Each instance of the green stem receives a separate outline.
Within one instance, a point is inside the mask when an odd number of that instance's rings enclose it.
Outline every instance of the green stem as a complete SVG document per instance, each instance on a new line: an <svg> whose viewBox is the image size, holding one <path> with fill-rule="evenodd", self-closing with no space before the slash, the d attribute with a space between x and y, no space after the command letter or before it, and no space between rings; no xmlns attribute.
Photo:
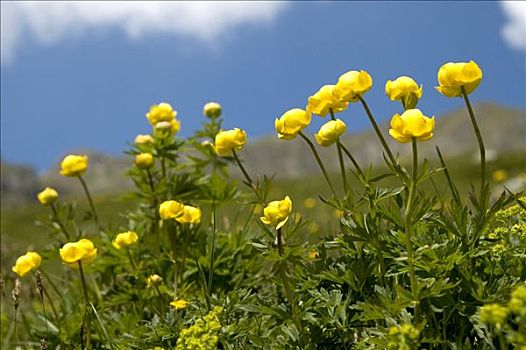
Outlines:
<svg viewBox="0 0 526 350"><path fill-rule="evenodd" d="M409 193L406 205L405 216L404 216L406 236L406 248L408 256L408 265L410 277L411 290L415 303L415 323L419 324L419 315L420 307L418 298L418 286L414 266L414 258L412 241L413 225L412 220L413 200L417 178L418 166L418 161L417 142L414 136L412 139L413 161L412 176L410 183Z"/></svg>
<svg viewBox="0 0 526 350"><path fill-rule="evenodd" d="M89 304L89 300L86 282L84 273L82 263L81 261L78 261L78 265L81 279L83 294L86 308Z"/></svg>
<svg viewBox="0 0 526 350"><path fill-rule="evenodd" d="M277 230L277 246L278 254L281 256L283 256L284 252L283 242L282 233L282 229L280 228L278 229Z"/></svg>
<svg viewBox="0 0 526 350"><path fill-rule="evenodd" d="M485 204L486 198L485 199L486 176L486 155L485 148L481 133L477 122L470 102L467 93L462 85L461 90L471 121L477 140L479 147L480 156L481 178L481 189L480 196L481 204L485 209Z"/></svg>
<svg viewBox="0 0 526 350"><path fill-rule="evenodd" d="M322 172L330 189L335 197L338 198L338 195L331 182L329 176L323 163L314 145L310 139L302 132L300 130L299 134L305 141L307 143L311 150Z"/></svg>
<svg viewBox="0 0 526 350"><path fill-rule="evenodd" d="M282 280L287 300L290 303L292 316L293 321L297 329L301 339L303 335L303 327L302 323L300 319L298 319L298 314L297 309L296 300L292 291L289 283L289 279L286 275L285 270L285 266L280 264L279 269L279 274Z"/></svg>
<svg viewBox="0 0 526 350"><path fill-rule="evenodd" d="M387 154L393 166L397 166L397 163L384 137L369 108L369 107L366 102L361 95L360 97L359 95L359 99L362 104L371 123Z"/></svg>
<svg viewBox="0 0 526 350"><path fill-rule="evenodd" d="M130 263L131 266L134 272L136 270L136 266L135 262L133 258L129 247L126 248L127 253Z"/></svg>
<svg viewBox="0 0 526 350"><path fill-rule="evenodd" d="M343 187L346 194L348 191L347 177L346 175L345 164L343 158L342 150L340 141L339 137L336 143L337 150L339 163L342 179ZM333 112L332 108L330 109L329 109L331 117L331 120L335 121L336 119Z"/></svg>
<svg viewBox="0 0 526 350"><path fill-rule="evenodd" d="M246 170L239 158L236 151L232 149L232 153L234 158L245 178L248 184L256 195L258 199L261 204L264 204L264 202L252 179Z"/></svg>
<svg viewBox="0 0 526 350"><path fill-rule="evenodd" d="M351 153L344 145L344 144L339 141L338 142L338 143L343 151L347 156L350 160L360 176L364 177L364 174L361 168L356 160Z"/></svg>
<svg viewBox="0 0 526 350"><path fill-rule="evenodd" d="M53 216L54 221L58 224L61 230L61 231L65 236L67 241L70 241L70 236L65 227L60 220L54 203L51 203L50 206Z"/></svg>
<svg viewBox="0 0 526 350"><path fill-rule="evenodd" d="M171 230L170 235L171 246L172 252L172 258L174 266L174 297L177 298L178 286L178 275L177 266L176 245L176 234L175 230Z"/></svg>
<svg viewBox="0 0 526 350"><path fill-rule="evenodd" d="M82 287L84 298L85 306L85 310L84 315L81 326L81 342L83 347L84 339L83 335L85 330L87 330L86 335L86 348L91 350L91 336L90 332L89 325L86 325L86 320L88 317L89 299L85 277L83 269L82 263L79 259L78 264L79 270L81 278Z"/></svg>
<svg viewBox="0 0 526 350"><path fill-rule="evenodd" d="M212 205L212 230L213 228L212 237L212 244L210 262L210 270L208 284L208 290L210 294L212 292L213 278L214 273L215 255L215 249L216 227L216 209L215 200L214 198Z"/></svg>
<svg viewBox="0 0 526 350"><path fill-rule="evenodd" d="M88 200L91 210L93 218L95 223L99 229L100 231L100 226L94 204L91 196L85 181L81 175L78 175L78 178L81 183Z"/></svg>

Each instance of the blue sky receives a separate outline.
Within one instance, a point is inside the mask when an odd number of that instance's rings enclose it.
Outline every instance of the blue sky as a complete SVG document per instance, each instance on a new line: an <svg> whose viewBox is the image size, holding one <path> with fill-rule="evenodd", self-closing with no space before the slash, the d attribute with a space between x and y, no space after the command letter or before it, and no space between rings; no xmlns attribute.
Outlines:
<svg viewBox="0 0 526 350"><path fill-rule="evenodd" d="M170 7L155 2L150 8L135 9L134 4L91 7L89 3L73 8L58 8L56 4L25 4L21 8L2 2L1 127L1 155L3 160L29 164L40 170L48 168L69 151L83 147L118 155L138 133L148 133L150 129L144 115L151 104L164 101L173 104L182 123L182 136L189 135L205 120L201 113L203 103L213 100L223 104L226 128L243 127L251 139L274 133L274 119L289 108L303 107L308 97L324 84L334 83L339 75L349 70L365 69L373 76L374 86L367 98L378 119L387 120L401 108L384 96L384 81L409 74L424 85L424 95L419 107L428 115L437 115L462 105L461 99L446 99L434 90L437 70L444 62L474 60L483 68L484 80L472 97L473 101L492 101L526 110L526 6L493 2L331 2L259 3L253 6L237 2L213 5L202 3L195 9L185 2ZM354 104L343 116L351 132L370 127L360 107ZM310 130L314 133L321 120L317 120Z"/></svg>

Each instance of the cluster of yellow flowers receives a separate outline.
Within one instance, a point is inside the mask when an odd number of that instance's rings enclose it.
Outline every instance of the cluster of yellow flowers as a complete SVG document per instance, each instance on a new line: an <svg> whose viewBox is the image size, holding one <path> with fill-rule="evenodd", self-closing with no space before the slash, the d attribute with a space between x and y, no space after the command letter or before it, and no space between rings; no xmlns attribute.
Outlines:
<svg viewBox="0 0 526 350"><path fill-rule="evenodd" d="M184 204L174 200L167 200L160 204L159 210L160 218L163 220L168 220L173 219L180 223L196 224L200 223L201 219L201 212L200 208L195 207L188 205L184 205Z"/></svg>
<svg viewBox="0 0 526 350"><path fill-rule="evenodd" d="M480 320L484 323L494 326L499 329L503 327L507 322L508 318L512 313L521 317L526 317L526 285L522 284L515 288L512 292L507 305L502 305L494 303L485 305L480 308Z"/></svg>
<svg viewBox="0 0 526 350"><path fill-rule="evenodd" d="M151 106L149 111L146 115L146 117L152 126L153 128L154 135L162 138L174 136L180 129L180 121L176 120L177 113L170 104L163 102L162 103Z"/></svg>
<svg viewBox="0 0 526 350"><path fill-rule="evenodd" d="M388 344L388 349L395 350L408 350L415 349L419 345L418 340L420 336L420 331L411 324L407 323L399 326L394 326L389 329L388 335L390 340Z"/></svg>
<svg viewBox="0 0 526 350"><path fill-rule="evenodd" d="M223 310L221 307L216 306L202 319L198 319L195 324L181 331L174 350L210 350L217 349L219 339L218 334L222 326L221 325L219 317Z"/></svg>

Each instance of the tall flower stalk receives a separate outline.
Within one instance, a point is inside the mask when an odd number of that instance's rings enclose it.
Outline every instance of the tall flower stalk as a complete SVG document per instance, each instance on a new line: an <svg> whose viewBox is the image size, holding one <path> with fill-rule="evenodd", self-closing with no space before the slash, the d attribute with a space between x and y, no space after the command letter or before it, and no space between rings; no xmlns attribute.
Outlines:
<svg viewBox="0 0 526 350"><path fill-rule="evenodd" d="M98 217L90 192L86 183L82 175L77 176L82 186L88 200L93 219L96 225L99 229L100 231L100 226Z"/></svg>

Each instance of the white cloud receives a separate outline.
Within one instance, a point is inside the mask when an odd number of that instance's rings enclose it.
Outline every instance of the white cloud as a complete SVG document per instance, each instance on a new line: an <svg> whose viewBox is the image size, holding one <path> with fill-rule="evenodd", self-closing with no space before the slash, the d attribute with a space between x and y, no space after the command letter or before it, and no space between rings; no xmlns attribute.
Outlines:
<svg viewBox="0 0 526 350"><path fill-rule="evenodd" d="M269 23L288 5L283 2L242 2L198 1L178 2L156 1L114 1L46 2L42 1L30 2L21 2L1 1L1 63L7 62L13 58L21 43L29 36L42 45L55 44L74 35L85 34L90 30L101 28L120 28L133 40L158 33L165 33L195 38L205 42L212 43L233 29L241 25L253 23Z"/></svg>
<svg viewBox="0 0 526 350"><path fill-rule="evenodd" d="M501 30L501 34L506 43L512 48L520 50L526 50L526 2L522 1L501 1L500 4L507 18L507 21Z"/></svg>

